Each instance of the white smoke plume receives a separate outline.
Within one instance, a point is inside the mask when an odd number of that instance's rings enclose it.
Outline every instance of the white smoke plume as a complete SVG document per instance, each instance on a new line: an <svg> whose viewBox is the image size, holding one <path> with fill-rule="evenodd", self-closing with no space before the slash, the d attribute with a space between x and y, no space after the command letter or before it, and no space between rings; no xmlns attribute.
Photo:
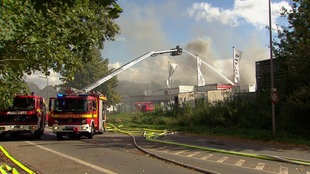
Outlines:
<svg viewBox="0 0 310 174"><path fill-rule="evenodd" d="M197 75L196 58L183 51L183 55L172 57L168 54L152 57L145 60L138 65L134 66L125 72L118 75L119 80L125 80L140 83L147 83L154 82L160 84L164 87L168 76L168 61L178 64L178 68L172 76L172 86L183 85L197 85ZM219 72L228 78L228 79L233 80L233 65L232 50L225 50L222 52L227 52L228 57L220 57L213 48L211 39L203 37L200 37L193 40L183 48L195 55L196 55L204 61L214 67L218 71L218 73L203 64L202 63L201 69L207 85L216 83L225 84L229 84L226 80L218 74ZM256 83L255 74L255 61L269 58L265 48L258 47L255 43L249 43L248 48L240 48L243 52L240 63L240 85L246 85Z"/></svg>

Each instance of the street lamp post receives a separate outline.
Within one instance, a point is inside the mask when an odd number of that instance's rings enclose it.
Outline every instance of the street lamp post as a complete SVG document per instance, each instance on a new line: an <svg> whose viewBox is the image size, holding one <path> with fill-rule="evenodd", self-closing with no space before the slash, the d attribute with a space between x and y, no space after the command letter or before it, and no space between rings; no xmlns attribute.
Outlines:
<svg viewBox="0 0 310 174"><path fill-rule="evenodd" d="M49 80L47 74L46 76L42 76L40 75L37 77L44 78L47 80L46 91L47 89L47 94L46 98L47 96L46 101L48 101L49 95L48 84L49 86Z"/></svg>

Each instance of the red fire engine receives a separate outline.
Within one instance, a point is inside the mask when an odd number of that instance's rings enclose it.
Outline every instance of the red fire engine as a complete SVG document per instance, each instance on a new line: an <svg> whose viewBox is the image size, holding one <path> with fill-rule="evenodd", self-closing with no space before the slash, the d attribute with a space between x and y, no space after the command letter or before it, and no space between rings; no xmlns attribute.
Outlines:
<svg viewBox="0 0 310 174"><path fill-rule="evenodd" d="M43 135L45 126L46 118L46 113L45 100L43 97L34 95L18 95L14 97L13 106L8 109L9 110L0 111L0 138L4 138L6 134L10 134L12 136L19 134L26 133L30 133L36 136L36 138L40 138Z"/></svg>
<svg viewBox="0 0 310 174"><path fill-rule="evenodd" d="M67 88L55 98L50 98L49 107L49 115L48 120L49 126L53 126L53 132L57 134L57 139L62 139L64 135L72 135L78 138L82 136L86 136L91 139L95 133L102 133L105 128L106 115L105 108L106 97L101 94L92 92L92 90L135 64L149 57L153 57L157 55L168 53L172 56L182 55L182 49L178 46L172 49L160 51L151 51L141 56L111 72L110 74L98 80L87 86L80 91L76 90L72 88Z"/></svg>
<svg viewBox="0 0 310 174"><path fill-rule="evenodd" d="M155 104L152 102L135 102L134 107L135 105L135 110L139 112L147 112L154 111L155 109Z"/></svg>
<svg viewBox="0 0 310 174"><path fill-rule="evenodd" d="M49 109L49 125L52 126L53 133L55 133L58 139L62 139L65 135L69 136L73 136L79 139L81 136L85 136L90 139L92 138L95 133L103 133L105 129L106 125L105 121L106 119L106 111L105 103L108 99L100 93L90 92L86 93L82 93L79 91L72 88L66 88L59 93L56 98L50 98Z"/></svg>

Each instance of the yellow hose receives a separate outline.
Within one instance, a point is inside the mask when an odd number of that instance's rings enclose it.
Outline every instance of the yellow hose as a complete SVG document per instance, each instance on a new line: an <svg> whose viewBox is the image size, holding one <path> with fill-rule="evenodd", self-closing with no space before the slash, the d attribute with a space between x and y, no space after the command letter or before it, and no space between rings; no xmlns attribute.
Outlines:
<svg viewBox="0 0 310 174"><path fill-rule="evenodd" d="M0 144L0 149L4 154L4 155L17 165L26 172L30 174L35 174L35 172L34 172L28 168L18 161L11 156L10 155ZM17 173L15 174L18 174L18 172L16 171Z"/></svg>
<svg viewBox="0 0 310 174"><path fill-rule="evenodd" d="M231 151L219 149L204 147L196 146L187 144L183 144L175 142L158 140L157 138L161 136L163 136L167 134L167 130L158 130L146 129L140 128L139 130L143 131L143 136L149 141L165 144L168 144L178 146L182 146L184 147L198 149L208 151L223 153L228 154L251 157L268 160L275 161L285 162L294 164L310 166L310 161L295 159L284 157L281 158L276 156L268 155L264 155L248 153L239 152L235 151ZM123 133L127 133L127 135L130 131L131 130L126 131L122 130L111 124L109 124L113 127L118 131Z"/></svg>

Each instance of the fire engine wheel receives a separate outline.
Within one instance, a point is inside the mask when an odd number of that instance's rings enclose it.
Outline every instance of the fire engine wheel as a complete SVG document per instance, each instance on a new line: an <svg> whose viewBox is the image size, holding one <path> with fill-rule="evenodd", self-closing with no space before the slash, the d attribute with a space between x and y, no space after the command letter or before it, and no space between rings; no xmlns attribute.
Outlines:
<svg viewBox="0 0 310 174"><path fill-rule="evenodd" d="M95 132L94 131L94 126L92 124L91 129L91 130L87 137L89 138L87 139L92 139Z"/></svg>
<svg viewBox="0 0 310 174"><path fill-rule="evenodd" d="M44 122L46 121L42 120L40 123L40 128L34 132L34 136L38 139L40 139L44 134Z"/></svg>
<svg viewBox="0 0 310 174"><path fill-rule="evenodd" d="M6 135L3 133L1 134L0 135L0 140L4 140Z"/></svg>
<svg viewBox="0 0 310 174"><path fill-rule="evenodd" d="M77 140L80 140L81 138L82 137L78 134L77 134L73 137Z"/></svg>
<svg viewBox="0 0 310 174"><path fill-rule="evenodd" d="M60 133L56 133L56 136L58 140L62 140L63 139L63 135Z"/></svg>
<svg viewBox="0 0 310 174"><path fill-rule="evenodd" d="M44 130L38 130L34 132L34 136L38 139L39 139L43 136L44 132Z"/></svg>

